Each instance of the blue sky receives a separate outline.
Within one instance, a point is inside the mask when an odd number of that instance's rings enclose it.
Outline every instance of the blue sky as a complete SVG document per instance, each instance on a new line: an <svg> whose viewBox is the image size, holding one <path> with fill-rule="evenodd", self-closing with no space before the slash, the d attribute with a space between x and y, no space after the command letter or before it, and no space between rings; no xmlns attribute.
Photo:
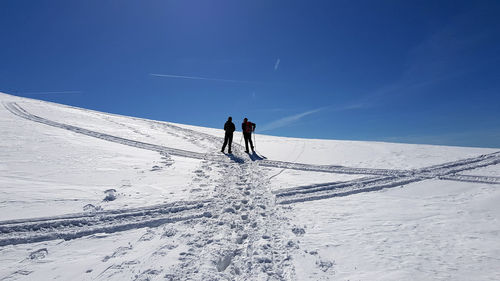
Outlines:
<svg viewBox="0 0 500 281"><path fill-rule="evenodd" d="M221 127L230 114L238 124L245 117L256 123L258 132L274 135L313 138L386 141L471 146L500 147L500 2L496 1L240 1L90 1L35 1L0 1L0 91L13 94L114 113L209 127Z"/></svg>

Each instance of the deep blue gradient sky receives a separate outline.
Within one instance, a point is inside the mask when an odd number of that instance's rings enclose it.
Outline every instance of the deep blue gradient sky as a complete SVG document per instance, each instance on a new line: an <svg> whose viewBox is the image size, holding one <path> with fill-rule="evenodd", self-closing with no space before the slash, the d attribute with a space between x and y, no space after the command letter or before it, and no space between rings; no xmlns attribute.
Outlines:
<svg viewBox="0 0 500 281"><path fill-rule="evenodd" d="M370 140L472 146L500 147L500 1L290 1L218 1L117 1L17 0L0 2L0 91L13 94L114 113L195 125L221 128L230 114L238 125L245 116L257 124L257 132L275 135L314 138Z"/></svg>

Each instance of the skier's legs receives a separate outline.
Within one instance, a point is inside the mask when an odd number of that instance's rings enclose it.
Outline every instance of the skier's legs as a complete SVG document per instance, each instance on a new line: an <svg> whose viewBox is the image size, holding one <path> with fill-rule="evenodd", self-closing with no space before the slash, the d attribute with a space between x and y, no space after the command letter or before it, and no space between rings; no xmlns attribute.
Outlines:
<svg viewBox="0 0 500 281"><path fill-rule="evenodd" d="M226 133L224 140L224 144L223 142L222 150L220 151L224 152L224 150L228 142L229 137L228 136ZM229 151L231 150L231 146L229 144Z"/></svg>
<svg viewBox="0 0 500 281"><path fill-rule="evenodd" d="M248 134L248 141L250 142L250 146L252 150L252 152L254 152L254 148L252 140L251 134ZM247 150L248 152L248 148L247 146Z"/></svg>
<svg viewBox="0 0 500 281"><path fill-rule="evenodd" d="M231 153L231 147L233 138L233 134L232 133L227 136L228 140L228 152Z"/></svg>
<svg viewBox="0 0 500 281"><path fill-rule="evenodd" d="M248 147L249 135L247 133L243 133L244 138L245 142L246 152L250 151L249 150Z"/></svg>

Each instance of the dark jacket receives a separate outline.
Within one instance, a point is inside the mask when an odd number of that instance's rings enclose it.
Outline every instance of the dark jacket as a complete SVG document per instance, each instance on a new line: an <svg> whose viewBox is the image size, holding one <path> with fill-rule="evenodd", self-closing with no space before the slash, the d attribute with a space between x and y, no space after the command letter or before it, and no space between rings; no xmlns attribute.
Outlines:
<svg viewBox="0 0 500 281"><path fill-rule="evenodd" d="M242 129L243 133L248 133L248 134L254 131L256 126L256 124L249 121L245 122L243 122L242 125Z"/></svg>
<svg viewBox="0 0 500 281"><path fill-rule="evenodd" d="M233 122L229 121L227 121L224 126L224 129L227 135L229 133L232 134L235 130L235 126Z"/></svg>

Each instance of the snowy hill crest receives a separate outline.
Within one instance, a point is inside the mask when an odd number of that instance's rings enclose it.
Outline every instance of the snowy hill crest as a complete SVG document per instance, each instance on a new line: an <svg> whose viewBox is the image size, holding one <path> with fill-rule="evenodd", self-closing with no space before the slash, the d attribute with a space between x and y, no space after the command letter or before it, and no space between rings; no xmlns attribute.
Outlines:
<svg viewBox="0 0 500 281"><path fill-rule="evenodd" d="M248 157L240 144L234 144L233 155L220 154L221 131L95 112L0 94L2 105L0 114L3 148L0 183L4 186L3 217L0 222L0 246L7 266L0 271L0 278L14 280L26 278L51 279L50 264L56 265L56 272L66 278L107 280L133 277L137 280L309 280L348 278L403 280L416 276L423 280L436 277L459 279L481 272L486 279L498 277L493 256L499 251L486 245L499 241L498 232L478 233L472 230L450 240L458 242L459 252L451 252L445 238L429 235L440 222L444 229L455 230L457 221L484 230L495 228L500 223L493 219L481 220L478 225L476 217L493 216L500 211L493 203L498 199L500 152L490 149L460 148L379 143L288 139L259 135L259 154L266 157ZM433 273L419 270L420 266L430 266L446 257L464 259L449 266L465 264L462 268L451 270L443 268ZM401 200L415 206L415 213L406 210L405 223L397 214L385 214L387 204L399 212ZM403 250L407 245L423 243L421 250L431 255L430 259ZM385 253L394 256L411 255L406 266L399 268ZM377 213L386 217L370 231L364 231L372 224ZM395 232L398 241L389 243L383 233L389 230ZM363 251L351 245L357 235L365 256L357 260ZM451 206L439 217L435 213L444 202ZM454 214L450 210L469 209L470 217ZM113 190L114 201L103 201L106 190ZM475 237L487 241L478 246L465 237ZM19 265L10 262L24 256L30 256ZM481 263L471 261L470 255L483 257ZM445 243L436 251L432 243ZM74 261L62 260L69 255ZM369 214L362 207L372 208Z"/></svg>

